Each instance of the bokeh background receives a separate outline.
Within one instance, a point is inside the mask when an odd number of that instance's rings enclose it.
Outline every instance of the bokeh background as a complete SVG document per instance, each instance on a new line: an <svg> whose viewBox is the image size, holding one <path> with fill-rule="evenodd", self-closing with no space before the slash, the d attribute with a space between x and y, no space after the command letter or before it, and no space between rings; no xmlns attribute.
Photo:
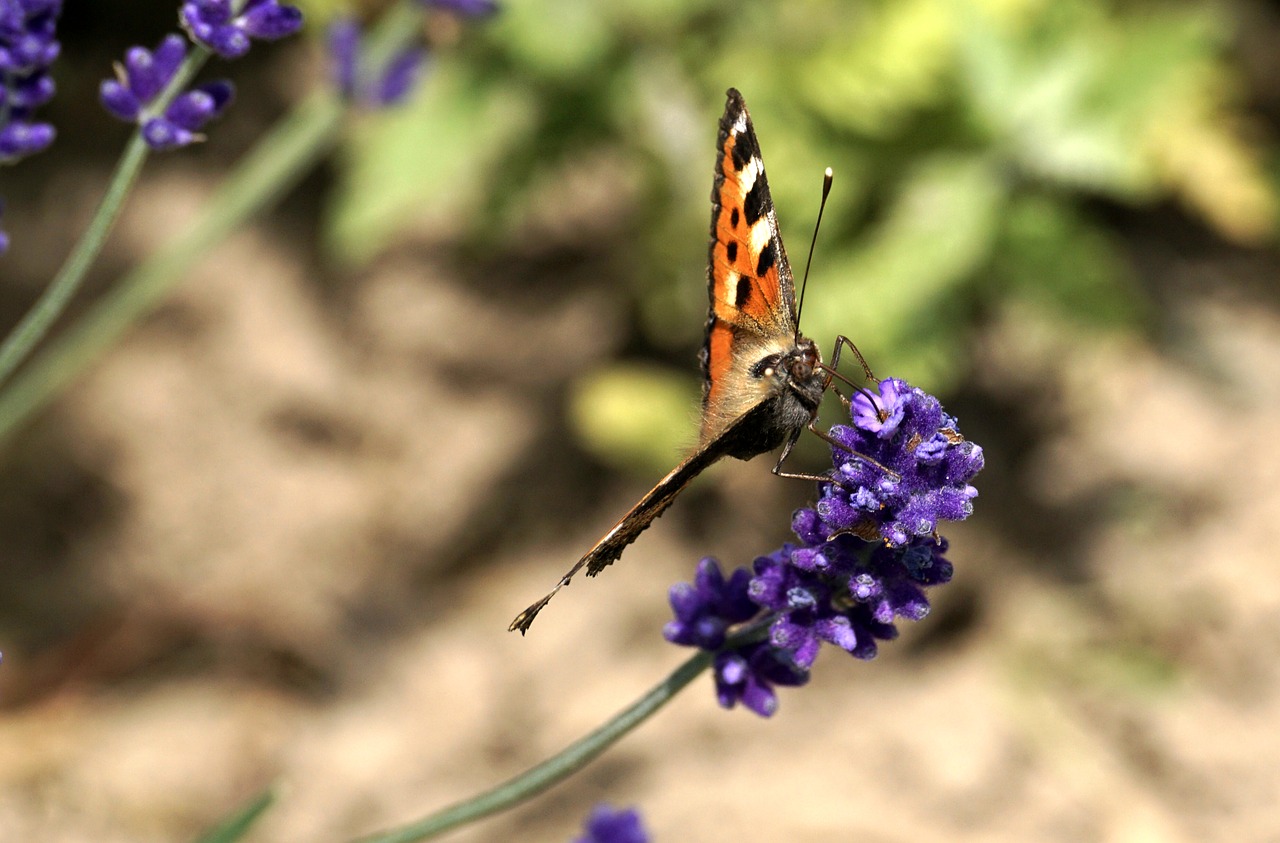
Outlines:
<svg viewBox="0 0 1280 843"><path fill-rule="evenodd" d="M500 17L474 26L437 15L429 26L434 55L422 90L402 111L354 118L339 150L273 209L215 249L146 320L5 442L0 458L0 840L111 842L188 840L273 781L283 796L249 840L340 840L416 817L513 775L599 724L686 657L661 639L668 589L708 553L737 566L787 539L790 513L813 489L769 475L769 459L717 466L599 579L574 581L523 640L505 627L678 458L695 438L711 166L725 87L740 87L752 111L793 265L803 265L825 166L837 171L803 311L805 332L827 349L838 332L852 337L874 368L937 392L988 456L973 519L948 529L957 579L934 593L935 611L868 664L828 653L770 721L718 708L706 678L584 772L521 809L454 834L453 840L567 840L596 801L638 806L661 841L1267 841L1280 837L1280 327L1277 242L1280 172L1280 3L1065 0L799 0L778 4L693 0L508 0ZM92 212L127 132L95 106L97 82L130 43L153 44L175 24L174 2L67 3L52 149L2 174L12 249L0 265L0 314L12 325L47 282ZM322 24L338 7L316 0L305 36L204 73L234 78L240 99L202 147L153 159L75 311L84 313L121 273L193 223L225 172L324 77ZM807 442L796 464L819 468L823 449Z"/></svg>

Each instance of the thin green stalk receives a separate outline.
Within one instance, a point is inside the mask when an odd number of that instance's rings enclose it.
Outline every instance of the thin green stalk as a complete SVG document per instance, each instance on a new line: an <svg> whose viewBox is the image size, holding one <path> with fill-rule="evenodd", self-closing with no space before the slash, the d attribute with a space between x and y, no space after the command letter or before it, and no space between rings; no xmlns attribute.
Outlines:
<svg viewBox="0 0 1280 843"><path fill-rule="evenodd" d="M257 144L246 160L228 178L193 228L117 281L92 309L66 330L0 391L0 441L4 440L83 371L140 318L150 312L199 259L251 215L263 209L288 188L336 142L344 110L341 102L330 95L315 95L286 118ZM0 357L0 384L30 352L79 286L89 265L96 257L136 173L136 166L118 190L110 189L89 230L45 296L6 343ZM368 52L370 66L376 66L413 39L424 13L419 2L400 0L369 35ZM181 68L166 96L184 86L210 53L199 47ZM124 180L122 164L112 185ZM146 158L144 143L137 155Z"/></svg>
<svg viewBox="0 0 1280 843"><path fill-rule="evenodd" d="M274 803L277 798L277 788L273 786L266 789L236 811L236 813L199 838L197 843L235 843L243 838Z"/></svg>
<svg viewBox="0 0 1280 843"><path fill-rule="evenodd" d="M90 267L99 254L150 151L142 137L140 126L130 138L94 217L53 280L0 346L0 383L4 382L43 338L52 324L62 313L82 284ZM158 112L163 110L209 58L210 52L197 47L183 62L150 110Z"/></svg>
<svg viewBox="0 0 1280 843"><path fill-rule="evenodd" d="M488 791L442 810L426 818L402 827L361 838L357 843L410 843L431 838L458 826L512 807L542 792L588 764L614 743L657 711L711 664L714 654L700 650L654 688L602 726L542 763Z"/></svg>
<svg viewBox="0 0 1280 843"><path fill-rule="evenodd" d="M92 362L142 316L150 312L212 246L294 184L336 141L344 107L335 97L317 95L297 109L261 141L219 189L194 227L119 280L94 308L57 339L0 394L0 440L6 437Z"/></svg>

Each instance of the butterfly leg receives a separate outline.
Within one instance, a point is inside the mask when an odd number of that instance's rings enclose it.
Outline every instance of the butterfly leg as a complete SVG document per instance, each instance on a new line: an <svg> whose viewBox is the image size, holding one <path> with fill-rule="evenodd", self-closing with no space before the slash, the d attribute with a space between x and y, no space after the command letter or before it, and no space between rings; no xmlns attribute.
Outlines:
<svg viewBox="0 0 1280 843"><path fill-rule="evenodd" d="M847 346L858 360L868 381L878 383L877 379L861 353L853 342L843 335L838 335L835 341L830 368L827 370L833 374L838 365L842 348ZM841 376L836 376L853 386L851 382Z"/></svg>
<svg viewBox="0 0 1280 843"><path fill-rule="evenodd" d="M832 478L828 476L784 471L782 467L784 462L790 454L800 436L801 430L796 430L786 443L777 462L771 471L775 476L792 479L798 479L816 482L831 482ZM818 432L811 422L809 427L811 431Z"/></svg>
<svg viewBox="0 0 1280 843"><path fill-rule="evenodd" d="M838 379L868 399L883 419L885 415L883 410L879 409L878 396L865 387L855 383L837 371L842 348L847 346L857 358L868 381L875 383L879 383L863 356L851 340L842 335L837 335L830 365L821 364L821 368L827 372L828 378L828 389L832 379ZM837 390L833 390L847 408L852 401Z"/></svg>
<svg viewBox="0 0 1280 843"><path fill-rule="evenodd" d="M851 456L868 464L882 471L889 477L897 481L901 481L901 475L871 457L851 449L816 427L815 423L811 422L807 429L812 433L832 446L846 452ZM830 476L822 478L829 482L840 482Z"/></svg>

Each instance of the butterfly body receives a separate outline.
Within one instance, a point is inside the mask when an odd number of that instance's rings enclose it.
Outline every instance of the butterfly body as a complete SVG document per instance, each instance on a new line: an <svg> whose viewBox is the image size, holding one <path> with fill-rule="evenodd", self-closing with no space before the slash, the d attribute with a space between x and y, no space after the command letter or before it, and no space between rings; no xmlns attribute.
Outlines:
<svg viewBox="0 0 1280 843"><path fill-rule="evenodd" d="M717 140L718 153L713 183L708 272L709 313L700 361L704 382L701 431L697 450L672 470L566 573L550 593L518 615L508 629L526 631L539 611L583 566L592 577L613 562L701 471L725 456L746 460L784 444L783 460L803 430L812 424L830 380L815 342L799 334L795 287L770 196L759 146L741 93L730 88ZM773 471L780 474L781 458Z"/></svg>

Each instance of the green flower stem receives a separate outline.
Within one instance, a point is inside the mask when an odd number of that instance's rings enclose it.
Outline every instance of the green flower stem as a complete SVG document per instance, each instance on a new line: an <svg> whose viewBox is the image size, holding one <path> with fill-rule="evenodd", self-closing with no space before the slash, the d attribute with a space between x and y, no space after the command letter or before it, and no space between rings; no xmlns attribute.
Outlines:
<svg viewBox="0 0 1280 843"><path fill-rule="evenodd" d="M196 843L235 843L244 837L277 799L277 788L272 785L239 809L230 817L222 822L215 828L200 837Z"/></svg>
<svg viewBox="0 0 1280 843"><path fill-rule="evenodd" d="M295 183L335 143L344 110L341 102L331 95L315 96L286 117L277 128L262 140L221 186L194 227L119 280L94 308L53 343L0 394L0 440L7 436L91 363L141 317L150 312L210 248L222 240L245 219L260 210Z"/></svg>
<svg viewBox="0 0 1280 843"><path fill-rule="evenodd" d="M396 829L361 838L357 843L409 843L430 838L461 825L512 807L544 791L588 764L606 749L657 711L711 664L714 654L700 650L653 689L599 728L542 763L486 792L449 807L424 819Z"/></svg>
<svg viewBox="0 0 1280 843"><path fill-rule="evenodd" d="M52 324L62 313L83 282L88 270L100 252L140 171L150 152L139 127L130 138L99 206L88 227L49 286L0 346L0 383L6 381L44 336ZM203 48L196 48L183 62L153 106L151 111L162 111L194 76L211 54Z"/></svg>
<svg viewBox="0 0 1280 843"><path fill-rule="evenodd" d="M4 440L82 372L138 319L149 313L202 256L251 215L258 212L301 178L302 174L337 142L344 105L333 96L317 95L297 109L258 144L217 193L203 217L184 236L159 251L120 280L81 319L70 327L0 391L0 440ZM37 344L79 286L106 237L148 151L136 134L89 229L47 292L0 349L0 384ZM369 66L378 66L413 39L421 24L423 9L415 0L402 0L381 18L368 40ZM181 67L159 102L166 103L188 82L210 54L198 47Z"/></svg>

